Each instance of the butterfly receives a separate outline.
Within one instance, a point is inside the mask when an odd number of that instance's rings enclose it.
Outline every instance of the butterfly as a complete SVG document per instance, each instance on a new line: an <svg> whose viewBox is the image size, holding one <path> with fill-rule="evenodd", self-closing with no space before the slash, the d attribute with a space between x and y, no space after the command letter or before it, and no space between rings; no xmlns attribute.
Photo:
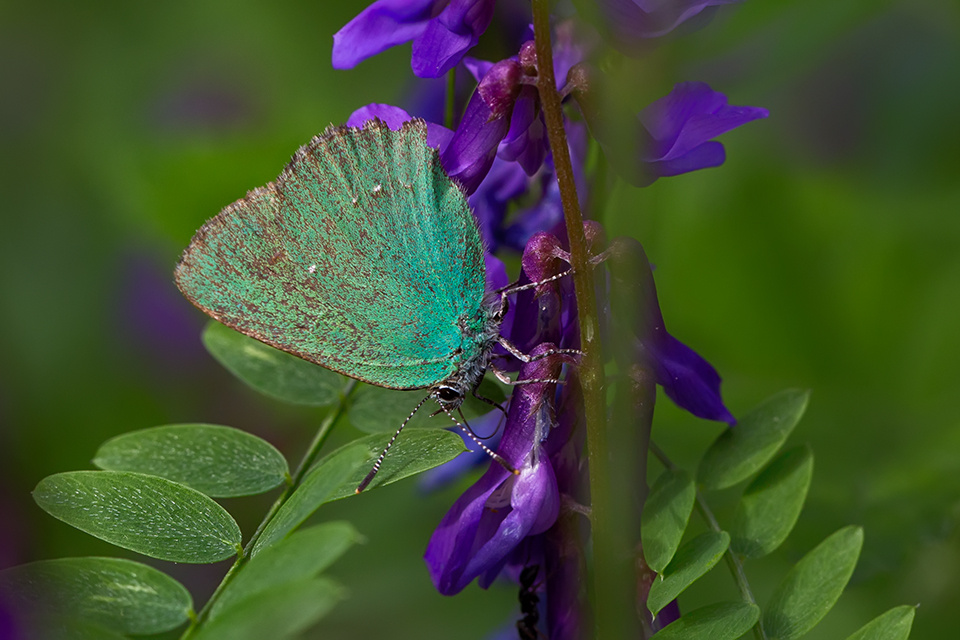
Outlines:
<svg viewBox="0 0 960 640"><path fill-rule="evenodd" d="M175 282L186 298L216 321L274 347L347 376L381 387L401 390L424 389L450 416L483 379L496 343L509 344L498 335L508 305L505 293L487 295L483 242L464 193L443 171L437 150L426 144L427 127L423 120L411 120L395 131L377 119L359 127L331 127L299 149L275 181L255 189L201 226L176 267ZM369 485L386 454L385 450L357 491ZM508 464L473 437L488 454L514 472Z"/></svg>

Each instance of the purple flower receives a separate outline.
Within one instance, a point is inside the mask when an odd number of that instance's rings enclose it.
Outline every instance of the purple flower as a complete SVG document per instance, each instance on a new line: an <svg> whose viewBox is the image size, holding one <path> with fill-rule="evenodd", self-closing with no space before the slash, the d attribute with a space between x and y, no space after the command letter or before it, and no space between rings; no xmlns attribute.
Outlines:
<svg viewBox="0 0 960 640"><path fill-rule="evenodd" d="M524 86L515 103L508 132L500 144L497 156L505 160L517 162L527 174L532 176L541 167L548 152L548 146L546 129L542 118L537 90L531 86Z"/></svg>
<svg viewBox="0 0 960 640"><path fill-rule="evenodd" d="M346 126L361 127L367 121L378 117L392 130L399 130L405 122L414 119L409 113L398 107L386 104L373 103L355 110L346 121ZM427 129L427 145L434 148L443 149L447 146L454 133L441 125L426 121Z"/></svg>
<svg viewBox="0 0 960 640"><path fill-rule="evenodd" d="M427 144L440 150L440 162L448 176L458 182L467 195L474 193L488 173L496 157L497 146L509 127L509 117L495 117L479 91L475 91L462 121L456 131L451 131L442 125L427 121ZM358 127L368 120L378 118L384 121L390 129L396 130L413 117L401 108L386 104L369 104L354 111L347 120L347 126ZM485 240L492 241L490 221L503 215L506 209L506 202L502 203L502 210L497 203L497 195L480 196L481 201L488 200L478 221ZM526 178L511 177L507 169L502 175L511 182L505 186L509 194L526 188ZM496 190L497 180L490 183L492 189ZM523 180L523 184L517 184L517 179Z"/></svg>
<svg viewBox="0 0 960 640"><path fill-rule="evenodd" d="M638 115L634 134L629 131L630 121L620 122L621 126L611 127L604 121L599 104L593 99L587 67L580 67L578 75L584 83L584 89L574 93L593 134L597 139L611 163L622 177L635 186L647 186L661 177L673 176L697 170L721 165L725 159L724 145L711 139L753 120L769 117L768 110L756 107L728 105L726 96L711 89L707 84L700 82L678 83L670 94L653 102Z"/></svg>
<svg viewBox="0 0 960 640"><path fill-rule="evenodd" d="M413 40L411 64L414 74L424 78L441 76L456 65L467 51L476 45L480 36L490 24L496 0L376 0L334 35L332 62L334 68L343 69L352 68L360 62L389 48Z"/></svg>
<svg viewBox="0 0 960 640"><path fill-rule="evenodd" d="M574 640L582 637L581 595L584 578L581 571L585 563L581 553L582 545L579 539L583 515L573 510L562 508L557 522L542 534L528 536L510 554L499 573L514 582L521 583L524 570L534 566L539 567L538 578L532 588L540 599L538 632L552 640ZM564 500L585 504L589 502L586 490L586 467L582 461L585 436L583 428L582 397L575 373L571 370L561 391L557 411L558 423L542 446L554 469L558 489ZM516 624L512 638L516 637Z"/></svg>
<svg viewBox="0 0 960 640"><path fill-rule="evenodd" d="M554 524L559 512L559 494L553 468L542 444L555 424L554 409L555 382L540 382L518 386L512 397L504 434L497 452L520 472L516 476L497 464L490 465L486 473L456 501L437 527L426 549L425 557L431 577L438 591L446 595L456 594L479 576L481 587L487 587L501 571L511 552L528 537L544 532ZM550 357L526 363L521 367L521 379L556 379L560 372L560 359ZM531 356L553 349L553 344L541 344Z"/></svg>
<svg viewBox="0 0 960 640"><path fill-rule="evenodd" d="M469 198L469 202L474 211L486 247L491 251L496 251L501 243L500 234L502 225L512 201L526 193L529 188L529 179L523 171L519 171L515 163L495 158L487 175L478 188Z"/></svg>
<svg viewBox="0 0 960 640"><path fill-rule="evenodd" d="M629 348L623 349L623 345L612 345L617 357L638 360L651 370L656 380L673 402L697 417L734 424L736 420L723 404L720 392L721 378L715 369L701 356L667 332L657 298L656 288L648 259L640 243L633 239L624 237L616 240L611 244L609 266L611 273L611 314L615 320L632 324L624 328L623 333L631 335Z"/></svg>
<svg viewBox="0 0 960 640"><path fill-rule="evenodd" d="M467 195L474 193L488 173L496 157L498 146L509 130L511 115L516 97L520 90L520 68L516 61L508 59L492 65L488 68L477 89L471 97L459 126L454 133L439 124L428 123L428 145L439 148L441 164L448 176L458 182ZM365 121L377 116L394 130L413 117L401 108L383 104L371 104L356 110L346 122L351 126L359 126Z"/></svg>
<svg viewBox="0 0 960 640"><path fill-rule="evenodd" d="M628 55L637 55L650 46L643 41L665 36L687 22L687 27L696 28L707 22L719 5L732 4L741 0L590 0L577 0L578 9L612 39L612 44Z"/></svg>
<svg viewBox="0 0 960 640"><path fill-rule="evenodd" d="M522 208L513 216L510 226L500 232L500 241L507 246L519 250L523 250L532 236L539 231L551 231L558 226L562 226L563 211L558 182L555 175L552 157L549 155L538 178L540 183L540 198L532 204ZM574 173L574 178L581 207L585 206L589 199L589 187L584 168L588 147L587 129L580 123L567 121L566 126L568 145Z"/></svg>
<svg viewBox="0 0 960 640"><path fill-rule="evenodd" d="M441 153L441 162L448 175L459 182L467 194L474 193L492 166L497 153L498 146L508 132L515 100L520 88L520 68L516 61L508 59L495 64L486 72L468 104L463 117L448 146Z"/></svg>
<svg viewBox="0 0 960 640"><path fill-rule="evenodd" d="M704 168L720 166L725 160L724 146L713 138L753 120L769 117L768 110L756 107L728 105L726 96L711 89L707 84L700 82L677 83L671 93L649 105L639 114L644 140L641 147L641 157L650 183L660 177L672 176Z"/></svg>
<svg viewBox="0 0 960 640"><path fill-rule="evenodd" d="M653 632L659 631L681 617L678 603L676 598L658 612L652 623Z"/></svg>
<svg viewBox="0 0 960 640"><path fill-rule="evenodd" d="M534 84L525 83L513 97L513 108L509 129L500 143L497 154L501 159L518 163L528 176L533 176L540 169L549 153L549 146L538 93ZM555 27L554 54L554 73L558 86L558 90L562 89L570 69L585 57L585 48L574 37L572 23L568 22ZM517 57L518 69L531 77L526 79L530 82L537 73L535 43L529 38L521 47ZM468 57L463 64L478 80L485 79L490 63ZM532 33L527 34L532 39Z"/></svg>

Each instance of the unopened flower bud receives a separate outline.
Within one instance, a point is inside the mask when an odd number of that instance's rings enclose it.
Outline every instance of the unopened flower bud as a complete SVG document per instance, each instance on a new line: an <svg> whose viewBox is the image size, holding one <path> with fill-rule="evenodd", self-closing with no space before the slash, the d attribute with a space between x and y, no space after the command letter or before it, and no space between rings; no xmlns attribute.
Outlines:
<svg viewBox="0 0 960 640"><path fill-rule="evenodd" d="M535 43L533 40L524 42L519 51L518 59L524 73L529 76L534 76L538 74L537 63L537 55Z"/></svg>
<svg viewBox="0 0 960 640"><path fill-rule="evenodd" d="M492 119L510 115L513 105L521 88L520 80L522 73L520 63L508 58L493 65L480 82L477 91L490 110Z"/></svg>

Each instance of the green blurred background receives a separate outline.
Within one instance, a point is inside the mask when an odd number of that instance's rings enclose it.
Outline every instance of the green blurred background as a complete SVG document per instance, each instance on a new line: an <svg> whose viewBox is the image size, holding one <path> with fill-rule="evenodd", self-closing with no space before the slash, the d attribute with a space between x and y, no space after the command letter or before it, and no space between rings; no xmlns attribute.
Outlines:
<svg viewBox="0 0 960 640"><path fill-rule="evenodd" d="M712 25L619 69L624 97L635 91L636 109L680 80L705 80L735 103L769 107L772 117L723 136L729 158L722 168L660 181L646 190L617 188L605 218L611 234L630 234L642 240L653 262L667 327L711 361L724 377L724 395L736 415L787 385L813 388L812 404L790 442L812 444L817 459L813 487L799 526L775 557L747 565L761 603L789 564L831 532L850 522L866 526L866 546L849 590L812 637L841 638L892 605L920 603L913 638L953 638L960 593L960 330L960 6L954 0L753 0L722 11ZM396 48L347 72L330 68L331 35L367 2L268 2L202 0L160 3L100 2L4 3L0 8L0 208L0 568L35 559L86 554L127 555L45 515L29 498L33 486L51 472L85 468L102 440L129 430L170 423L207 421L245 428L273 442L295 462L321 416L255 396L216 365L198 343L203 318L176 293L171 269L196 228L226 204L274 177L299 145L367 102L398 103L409 85L409 47ZM314 637L478 638L515 620L515 589L503 586L446 599L433 592L421 556L432 528L458 493L456 489L423 497L411 481L323 508L321 518L350 518L368 538L332 571L353 595L321 624ZM654 438L689 468L720 427L685 416L664 400L658 407ZM202 603L226 568L155 563L185 582ZM680 600L685 608L735 595L730 577L719 568ZM272 496L228 501L249 536Z"/></svg>

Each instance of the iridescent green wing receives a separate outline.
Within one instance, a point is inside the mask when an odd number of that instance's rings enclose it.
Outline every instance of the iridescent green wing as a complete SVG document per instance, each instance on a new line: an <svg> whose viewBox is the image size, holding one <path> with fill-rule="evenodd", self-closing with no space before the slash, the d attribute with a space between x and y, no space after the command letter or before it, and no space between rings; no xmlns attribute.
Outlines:
<svg viewBox="0 0 960 640"><path fill-rule="evenodd" d="M176 282L187 298L215 319L261 341L344 374L384 387L403 389L428 387L456 371L458 361L478 350L477 341L463 333L481 321L485 279L482 242L465 197L441 169L437 152L426 145L425 123L412 120L397 132L376 121L359 128L332 128L300 149L276 181L253 191L207 222L196 234L176 270Z"/></svg>

